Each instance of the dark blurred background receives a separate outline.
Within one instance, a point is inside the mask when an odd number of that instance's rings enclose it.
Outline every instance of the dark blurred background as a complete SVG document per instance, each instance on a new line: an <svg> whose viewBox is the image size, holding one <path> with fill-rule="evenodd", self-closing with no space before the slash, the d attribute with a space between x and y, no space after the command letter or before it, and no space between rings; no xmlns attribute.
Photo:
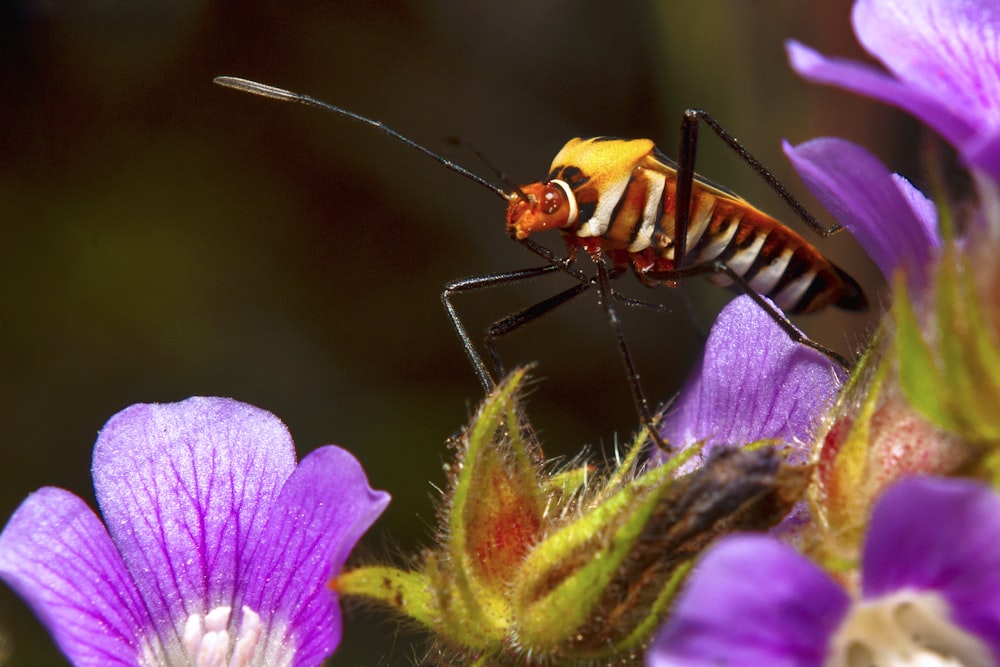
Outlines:
<svg viewBox="0 0 1000 667"><path fill-rule="evenodd" d="M481 173L475 157L446 143L447 136L467 137L518 182L539 180L567 138L597 134L650 137L673 154L681 110L692 105L710 110L796 193L811 202L779 149L782 137L796 143L828 133L865 143L897 170L910 170L914 125L872 103L800 81L787 67L782 42L792 36L829 53L862 57L850 30L848 0L720 0L605 3L564 0L346 2L5 0L0 31L0 313L1 520L40 485L61 485L94 502L89 472L91 445L104 421L129 403L176 400L195 394L231 396L271 410L289 425L301 454L324 443L341 443L361 459L375 487L390 490L395 500L361 547L367 559L430 544L434 485L443 485L444 441L464 423L481 390L440 305L439 292L448 279L539 264L503 234L503 205L495 196L369 129L321 112L241 94L211 84L217 74L239 75L310 94L373 117ZM528 409L551 454L572 453L585 444L603 455L631 434L637 422L607 322L591 294L501 344L507 362L538 362ZM625 291L676 308L670 316L627 311L624 323L650 396L661 402L676 392L700 351L698 328L707 329L730 294L699 283L683 287L698 311L693 323L671 289ZM411 664L410 638L379 614L349 609L344 643L332 665ZM42 628L14 595L0 586L0 634L6 637L10 665L65 665ZM698 170L787 220L789 211L744 164L705 131ZM458 298L472 330L569 285L561 276ZM798 320L808 333L843 352L854 349L871 329L874 317L831 313ZM847 234L816 243L864 284L876 305L882 285L874 268Z"/></svg>

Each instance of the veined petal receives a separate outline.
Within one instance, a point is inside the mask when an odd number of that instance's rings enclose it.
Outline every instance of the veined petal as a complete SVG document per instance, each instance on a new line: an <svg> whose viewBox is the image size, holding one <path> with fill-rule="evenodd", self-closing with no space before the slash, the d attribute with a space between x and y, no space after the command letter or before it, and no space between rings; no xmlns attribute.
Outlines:
<svg viewBox="0 0 1000 667"><path fill-rule="evenodd" d="M854 5L852 20L858 39L868 52L877 57L897 77L913 88L924 92L966 117L977 119L977 128L1000 125L1000 5L993 0L859 0Z"/></svg>
<svg viewBox="0 0 1000 667"><path fill-rule="evenodd" d="M715 444L734 445L772 438L791 443L810 442L817 419L831 403L840 385L840 378L834 364L821 353L796 343L749 296L741 295L732 300L720 314L709 335L701 362L663 420L662 433L668 441L680 446L702 441L707 445L701 454L683 465L681 472L696 468ZM805 451L796 457L793 452L790 463L805 462Z"/></svg>
<svg viewBox="0 0 1000 667"><path fill-rule="evenodd" d="M898 482L884 493L873 511L863 558L863 594L868 599L907 589L937 592L948 601L956 622L988 644L995 658L1000 663L1000 498L988 487L968 480L941 478L911 477Z"/></svg>
<svg viewBox="0 0 1000 667"><path fill-rule="evenodd" d="M858 240L882 271L887 280L892 280L896 269L903 268L916 292L925 284L934 254L941 245L936 212L931 202L905 180L890 173L880 161L863 148L845 140L833 138L818 138L793 147L785 141L784 150L805 184L827 210Z"/></svg>
<svg viewBox="0 0 1000 667"><path fill-rule="evenodd" d="M132 406L112 417L99 435L93 458L94 484L107 526L77 497L59 489L43 489L24 502L0 538L0 576L24 596L75 665L232 664L316 666L331 653L340 640L341 620L336 599L326 583L388 502L388 494L371 490L358 461L337 447L323 447L296 467L292 441L284 425L270 413L229 399L194 398L180 403Z"/></svg>
<svg viewBox="0 0 1000 667"><path fill-rule="evenodd" d="M677 605L649 649L646 662L649 667L742 667L752 665L767 665L771 667L817 667L823 664L829 641L849 608L849 598L839 586L816 566L789 547L765 536L745 535L721 539L703 558L690 577Z"/></svg>
<svg viewBox="0 0 1000 667"><path fill-rule="evenodd" d="M332 576L340 569L354 545L386 507L390 499L388 493L372 490L358 461L345 450L331 445L316 450L303 459L283 487L269 516L261 541L248 553L240 576L245 594L240 603L256 610L264 620L268 636L263 639L263 664L273 664L267 660L269 652L279 651L290 644L294 647L295 665L317 665L339 645L341 630L340 611L336 596L327 585Z"/></svg>
<svg viewBox="0 0 1000 667"><path fill-rule="evenodd" d="M792 69L808 80L819 83L837 86L891 105L910 113L934 129L955 146L961 146L977 132L975 122L960 110L948 106L948 101L898 79L874 67L845 59L824 57L816 51L790 39L786 44Z"/></svg>
<svg viewBox="0 0 1000 667"><path fill-rule="evenodd" d="M110 533L136 583L165 645L176 644L187 618L219 606L233 606L244 548L260 542L268 511L295 465L293 444L285 426L270 413L236 401L214 398L193 398L179 403L131 406L114 416L99 434L93 457L93 473L97 498Z"/></svg>
<svg viewBox="0 0 1000 667"><path fill-rule="evenodd" d="M0 577L26 601L49 629L62 652L76 665L98 667L113 665L137 666L139 657L138 639L149 631L151 622L136 588L104 526L95 513L78 497L65 490L46 487L29 496L14 513L0 537Z"/></svg>

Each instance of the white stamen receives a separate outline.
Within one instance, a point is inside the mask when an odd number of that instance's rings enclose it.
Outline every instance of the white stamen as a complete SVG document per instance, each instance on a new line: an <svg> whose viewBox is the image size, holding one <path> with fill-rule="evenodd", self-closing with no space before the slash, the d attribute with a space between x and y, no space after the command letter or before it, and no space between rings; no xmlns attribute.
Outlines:
<svg viewBox="0 0 1000 667"><path fill-rule="evenodd" d="M243 606L241 624L230 662L228 667L241 667L248 664L253 657L260 637L262 633L262 626L259 615L247 606Z"/></svg>
<svg viewBox="0 0 1000 667"><path fill-rule="evenodd" d="M187 656L186 663L174 662L170 664L187 664L193 667L245 667L252 664L257 652L258 645L263 629L260 616L253 610L244 605L234 643L231 639L230 628L231 607L216 607L203 616L196 614L191 615L186 621L183 633L183 642Z"/></svg>
<svg viewBox="0 0 1000 667"><path fill-rule="evenodd" d="M207 632L203 638L195 662L198 667L223 667L229 644L229 634L225 631L216 631L214 632Z"/></svg>
<svg viewBox="0 0 1000 667"><path fill-rule="evenodd" d="M196 655L204 632L202 620L201 616L195 614L188 617L183 634L183 641L185 650L188 655Z"/></svg>
<svg viewBox="0 0 1000 667"><path fill-rule="evenodd" d="M948 604L935 592L901 591L886 597L855 603L833 638L830 653L824 667L996 667L989 649L980 639L959 627L952 621Z"/></svg>
<svg viewBox="0 0 1000 667"><path fill-rule="evenodd" d="M218 607L210 611L205 617L205 627L207 631L214 632L224 630L227 628L232 609L226 605L225 607Z"/></svg>

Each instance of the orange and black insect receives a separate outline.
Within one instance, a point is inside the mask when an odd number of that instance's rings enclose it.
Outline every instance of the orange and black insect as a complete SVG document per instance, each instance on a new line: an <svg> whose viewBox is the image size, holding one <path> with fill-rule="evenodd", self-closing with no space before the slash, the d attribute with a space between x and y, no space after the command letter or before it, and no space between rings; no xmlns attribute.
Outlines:
<svg viewBox="0 0 1000 667"><path fill-rule="evenodd" d="M507 202L506 233L546 260L544 266L456 280L446 285L441 298L484 389L491 390L496 384L452 303L454 294L523 281L558 271L567 273L577 281L573 287L500 320L487 329L485 345L497 374L503 371L494 341L595 287L613 328L640 418L658 446L668 448L658 434L613 304L657 307L614 292L610 282L631 270L647 286L670 284L694 276L706 276L715 283L745 292L795 340L819 351L846 367L849 361L801 333L784 315L812 312L831 305L848 310L863 310L868 304L859 284L799 235L732 192L695 174L698 122L704 122L747 163L821 236L828 236L840 227L824 227L783 187L781 183L707 112L689 109L683 116L678 162L669 159L648 139L627 140L605 137L570 140L555 157L546 180L519 187L510 183L508 192L378 122L307 96L234 77L217 77L216 83L251 93L331 111L369 125L427 155L448 168L493 191ZM569 254L564 259L529 238L534 232L559 229ZM597 275L589 276L573 265L581 250L594 260Z"/></svg>
<svg viewBox="0 0 1000 667"><path fill-rule="evenodd" d="M520 240L535 232L557 227L564 235L568 247L607 253L615 269L631 267L641 282L649 287L678 279L678 268L723 262L733 273L720 269L713 281L725 287L742 278L753 291L767 296L788 314L813 312L829 305L854 310L867 306L858 284L797 234L730 191L696 177L691 183L689 198L678 197L679 181L676 164L657 150L651 141L599 137L570 140L555 157L547 181L523 186L511 196L507 214L507 233ZM686 233L680 233L677 212L680 201L688 202Z"/></svg>

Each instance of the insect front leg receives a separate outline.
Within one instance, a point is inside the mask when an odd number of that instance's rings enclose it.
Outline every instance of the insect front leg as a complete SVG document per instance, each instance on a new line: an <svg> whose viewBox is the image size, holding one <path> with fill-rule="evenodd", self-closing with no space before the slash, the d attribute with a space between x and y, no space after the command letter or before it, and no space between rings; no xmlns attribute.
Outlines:
<svg viewBox="0 0 1000 667"><path fill-rule="evenodd" d="M564 304L572 300L593 286L592 282L578 284L542 301L521 310L493 323L486 331L485 346L493 364L494 371L498 377L504 377L505 369L496 348L496 340L540 318Z"/></svg>
<svg viewBox="0 0 1000 667"><path fill-rule="evenodd" d="M496 381L491 375L471 339L466 328L452 302L452 297L458 293L481 290L525 281L560 270L559 262L533 268L464 278L448 282L441 294L441 299L452 325L460 340L467 357L472 364L483 389L487 394L496 387ZM491 350L491 356L495 356L495 352Z"/></svg>
<svg viewBox="0 0 1000 667"><path fill-rule="evenodd" d="M548 298L525 308L495 322L487 328L484 345L492 363L494 376L502 377L507 373L496 347L496 342L501 338L544 316L579 296L596 285L597 281L596 277L587 282L578 284ZM629 297L612 290L611 295L614 300L628 307L641 308L659 313L667 313L671 310L660 304L640 300ZM612 280L618 275L611 275Z"/></svg>
<svg viewBox="0 0 1000 667"><path fill-rule="evenodd" d="M543 266L514 271L463 278L449 282L442 291L441 298L452 325L455 330L485 392L491 391L496 385L495 377L502 377L504 368L496 348L496 340L547 314L593 287L596 283L596 278L588 276L573 267L576 256L572 254L567 258L558 258L547 248L525 238L522 243L549 263ZM493 367L493 375L478 352L452 300L453 295L464 292L475 291L530 280L557 271L565 273L573 278L578 284L542 301L514 313L495 322L487 329L484 344ZM611 290L611 297L627 305L661 311L663 307L627 297Z"/></svg>

